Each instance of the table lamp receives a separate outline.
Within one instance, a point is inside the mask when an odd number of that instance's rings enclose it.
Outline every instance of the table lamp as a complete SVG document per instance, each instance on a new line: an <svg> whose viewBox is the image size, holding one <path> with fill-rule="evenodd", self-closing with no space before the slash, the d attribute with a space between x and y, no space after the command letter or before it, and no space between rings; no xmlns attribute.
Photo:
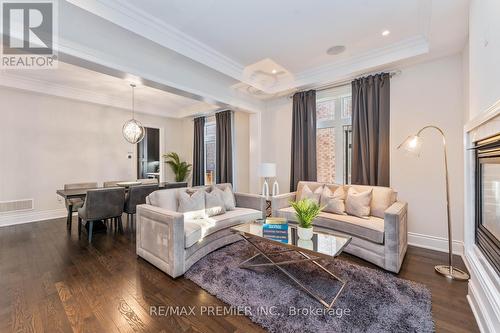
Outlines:
<svg viewBox="0 0 500 333"><path fill-rule="evenodd" d="M260 176L264 178L264 181L262 189L262 195L263 195L267 198L269 198L269 187L268 180L271 178L276 177L276 164L274 163L262 163L260 166ZM278 194L279 191L278 184L275 179L275 181L273 185L273 190L272 192L273 196Z"/></svg>

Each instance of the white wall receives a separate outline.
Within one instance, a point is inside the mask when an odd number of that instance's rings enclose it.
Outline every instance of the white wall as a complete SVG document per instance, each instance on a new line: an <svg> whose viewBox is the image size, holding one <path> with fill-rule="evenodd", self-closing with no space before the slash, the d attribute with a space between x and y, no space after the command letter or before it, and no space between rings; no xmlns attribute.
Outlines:
<svg viewBox="0 0 500 333"><path fill-rule="evenodd" d="M396 146L409 135L427 124L434 124L443 128L447 136L449 153L452 218L453 222L453 238L461 243L463 239L463 167L462 134L464 118L464 98L463 93L462 58L460 54L415 65L402 69L402 74L391 78L391 184L399 193L399 197L409 203L409 231L412 235L410 240L424 246L446 248L446 230L443 155L439 136L432 132L425 133L425 144L420 159L405 156L396 150ZM282 192L288 192L289 188L291 145L291 99L283 98L268 104L267 110L262 113L262 162L276 162L278 179ZM431 236L426 238L416 237L419 235Z"/></svg>
<svg viewBox="0 0 500 333"><path fill-rule="evenodd" d="M249 192L249 168L250 146L250 133L249 114L244 112L234 112L234 149L233 147L234 154L234 183L236 191L247 193Z"/></svg>
<svg viewBox="0 0 500 333"><path fill-rule="evenodd" d="M447 138L450 179L450 197L453 238L461 243L463 240L463 148L462 135L464 120L464 108L462 64L462 55L455 55L402 69L402 74L391 79L391 186L397 190L401 199L407 201L409 206L409 241L429 246L446 246L445 237L447 239L444 171L441 138L435 131L429 130L423 134L424 142L420 158L413 158L394 148L409 135L430 124L443 128ZM422 235L443 238L434 240L417 236ZM461 244L457 248L461 250Z"/></svg>
<svg viewBox="0 0 500 333"><path fill-rule="evenodd" d="M126 143L121 132L122 125L132 115L129 111L24 91L0 87L0 106L2 117L0 124L0 155L2 159L0 165L0 201L35 198L35 211L29 214L43 216L42 212L52 212L59 214L64 205L54 193L66 183L96 181L136 179L136 158L128 159L126 154L135 150L133 145ZM159 127L163 135L162 152L179 151L181 140L182 120L138 114L137 118L146 126ZM173 176L169 168L164 165L166 174L166 180L173 180ZM0 215L0 224L8 223L9 218ZM186 155L180 150L181 156Z"/></svg>
<svg viewBox="0 0 500 333"><path fill-rule="evenodd" d="M284 97L268 104L267 109L261 114L262 126L262 143L261 154L263 163L276 163L277 173L277 178L281 193L287 193L290 189L290 174L291 152L292 109L292 103L291 99ZM263 180L260 179L262 185Z"/></svg>
<svg viewBox="0 0 500 333"><path fill-rule="evenodd" d="M500 19L500 1L496 0L472 0L470 8L469 23L469 71L470 119L476 117L500 99Z"/></svg>

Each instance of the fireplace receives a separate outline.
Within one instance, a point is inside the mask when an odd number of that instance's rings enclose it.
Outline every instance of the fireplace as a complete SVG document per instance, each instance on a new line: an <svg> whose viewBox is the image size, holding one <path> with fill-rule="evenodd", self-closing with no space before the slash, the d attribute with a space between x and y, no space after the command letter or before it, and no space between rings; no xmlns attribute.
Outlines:
<svg viewBox="0 0 500 333"><path fill-rule="evenodd" d="M476 173L475 177L476 181L476 202L475 213L476 218L475 229L475 240L477 245L494 268L499 275L500 273L500 134L495 136L476 142L475 146L476 154Z"/></svg>

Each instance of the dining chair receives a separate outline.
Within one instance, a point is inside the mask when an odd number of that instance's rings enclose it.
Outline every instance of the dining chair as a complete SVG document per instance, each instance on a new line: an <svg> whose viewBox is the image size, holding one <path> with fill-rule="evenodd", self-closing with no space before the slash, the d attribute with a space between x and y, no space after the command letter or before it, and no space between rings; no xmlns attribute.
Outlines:
<svg viewBox="0 0 500 333"><path fill-rule="evenodd" d="M120 181L107 181L103 182L103 187L106 188L112 187L116 187L119 185L117 185L118 183L127 182L122 180Z"/></svg>
<svg viewBox="0 0 500 333"><path fill-rule="evenodd" d="M148 184L146 185L138 185L129 187L127 195L125 200L124 211L127 215L127 224L132 217L132 225L133 227L134 216L136 213L136 206L140 204L146 204L146 197L153 192L159 189L158 184Z"/></svg>
<svg viewBox="0 0 500 333"><path fill-rule="evenodd" d="M162 187L162 189L180 188L186 187L188 186L187 182L167 182L169 183L165 183Z"/></svg>
<svg viewBox="0 0 500 333"><path fill-rule="evenodd" d="M141 182L142 185L149 184L158 184L159 182L157 178L147 178L145 179L137 179L138 182Z"/></svg>
<svg viewBox="0 0 500 333"><path fill-rule="evenodd" d="M94 221L110 219L116 219L120 227L122 226L121 219L124 207L125 199L125 188L105 188L101 189L89 190L84 203L82 207L78 209L78 234L80 238L82 222L89 223L88 238L90 244L92 240L93 225Z"/></svg>
<svg viewBox="0 0 500 333"><path fill-rule="evenodd" d="M67 215L67 228L71 231L72 219L72 213L78 211L78 209L82 207L85 201L81 198L71 198L65 200L65 205L67 209L68 214ZM98 187L98 182L89 182L87 183L76 183L64 184L64 190L81 189L93 189Z"/></svg>

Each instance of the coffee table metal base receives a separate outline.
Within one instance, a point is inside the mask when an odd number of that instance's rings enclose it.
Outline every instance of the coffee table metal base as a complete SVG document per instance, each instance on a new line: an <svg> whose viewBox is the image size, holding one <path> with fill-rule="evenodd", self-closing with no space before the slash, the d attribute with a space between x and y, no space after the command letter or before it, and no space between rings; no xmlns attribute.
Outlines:
<svg viewBox="0 0 500 333"><path fill-rule="evenodd" d="M318 301L329 310L336 301L347 283L316 261L321 258L318 257L314 257L295 249L287 249L280 251L270 252L266 252L262 249L249 237L241 235L245 240L255 248L258 253L240 263L239 268L247 268L269 266L275 267L288 277L308 294ZM289 264L301 263L304 262L311 262L328 274L334 279L341 283L341 287L333 299L330 303L326 302L323 298L302 283L291 273L282 266ZM287 252L295 252L300 254L304 258L282 261L275 261L269 256L276 254L284 253ZM252 260L261 256L269 262L267 263L250 264Z"/></svg>

